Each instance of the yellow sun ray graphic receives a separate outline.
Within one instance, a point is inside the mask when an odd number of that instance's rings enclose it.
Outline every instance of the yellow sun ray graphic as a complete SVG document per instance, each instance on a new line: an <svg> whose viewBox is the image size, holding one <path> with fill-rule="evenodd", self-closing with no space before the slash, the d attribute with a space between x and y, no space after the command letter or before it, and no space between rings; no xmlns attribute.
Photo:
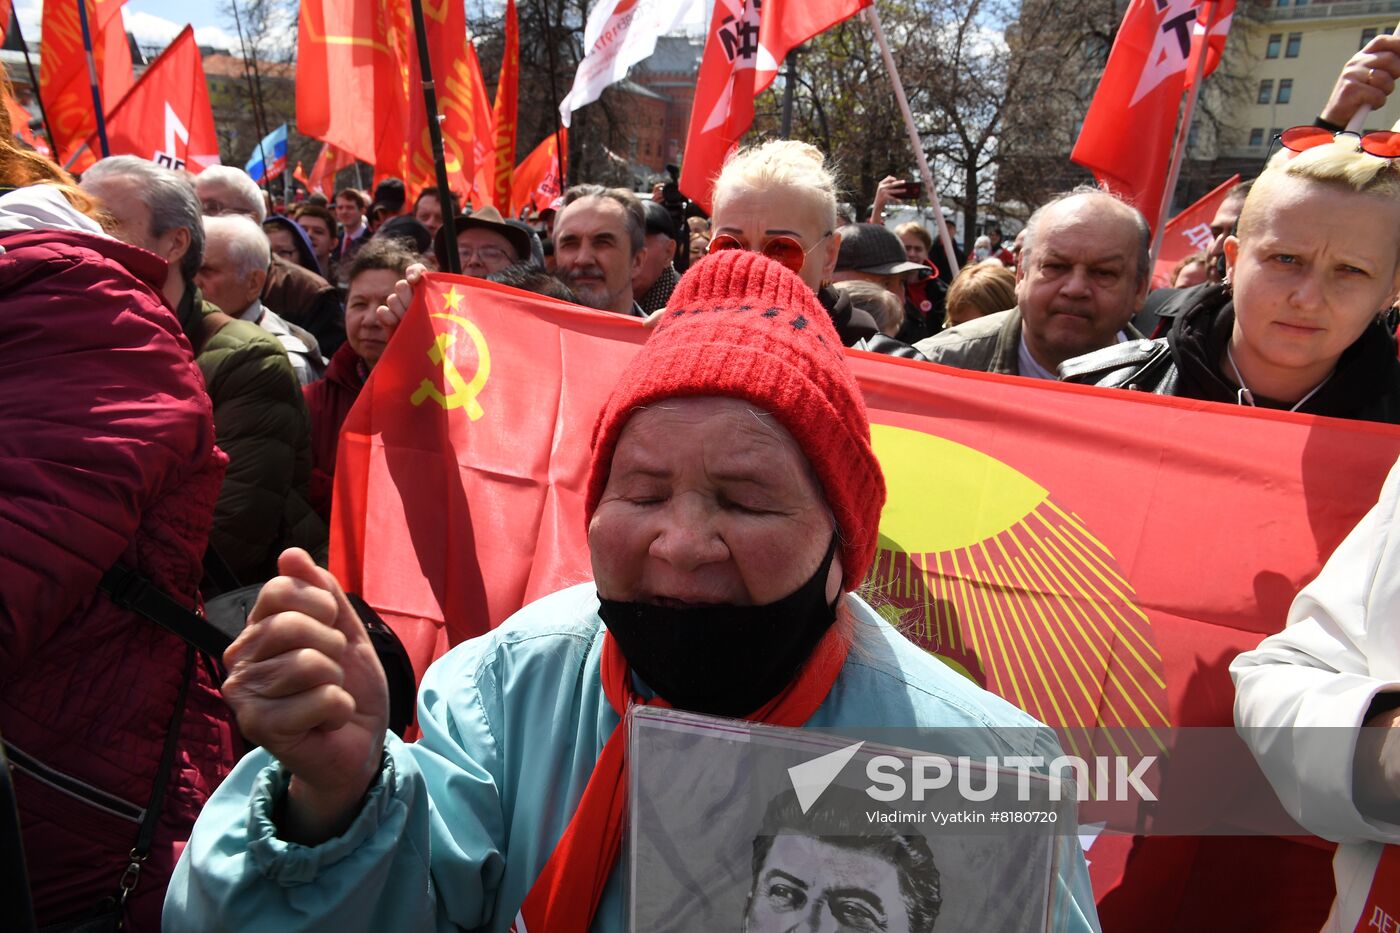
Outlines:
<svg viewBox="0 0 1400 933"><path fill-rule="evenodd" d="M1162 662L1147 614L1137 605L1135 591L1111 552L1078 517L1056 503L1047 489L1019 471L973 448L914 430L874 424L871 434L890 494L880 524L879 552L866 584L873 599L916 642L955 669L1051 725L1072 728L1152 729L1170 726Z"/></svg>

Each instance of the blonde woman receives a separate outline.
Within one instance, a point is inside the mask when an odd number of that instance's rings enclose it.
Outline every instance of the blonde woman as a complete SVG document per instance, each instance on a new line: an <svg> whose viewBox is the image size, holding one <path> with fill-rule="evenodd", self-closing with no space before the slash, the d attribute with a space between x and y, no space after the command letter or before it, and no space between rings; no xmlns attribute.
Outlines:
<svg viewBox="0 0 1400 933"><path fill-rule="evenodd" d="M1379 319L1400 288L1400 172L1391 161L1363 153L1345 138L1297 153L1282 151L1255 183L1244 203L1236 236L1226 239L1227 284L1204 288L1163 340L1128 342L1064 363L1060 375L1070 381L1145 390L1161 394L1400 424L1400 372L1395 342Z"/></svg>
<svg viewBox="0 0 1400 933"><path fill-rule="evenodd" d="M1004 311L1016 306L1015 283L1015 274L998 262L983 262L963 267L950 286L946 300L946 327L951 327L973 319Z"/></svg>

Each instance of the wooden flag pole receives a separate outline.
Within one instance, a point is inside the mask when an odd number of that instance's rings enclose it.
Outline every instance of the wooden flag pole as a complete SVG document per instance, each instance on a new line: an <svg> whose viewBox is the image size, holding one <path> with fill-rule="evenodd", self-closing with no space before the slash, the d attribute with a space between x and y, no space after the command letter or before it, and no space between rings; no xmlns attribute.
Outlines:
<svg viewBox="0 0 1400 933"><path fill-rule="evenodd" d="M1180 122L1174 145L1174 149L1166 185L1159 205L1150 253L1149 270L1154 268L1163 243L1165 227L1169 218L1172 199L1178 182L1190 128L1204 75L1210 33L1217 23L1219 0L1209 0L1212 14L1207 17L1207 25L1203 35L1193 80L1186 99L1183 116Z"/></svg>
<svg viewBox="0 0 1400 933"><path fill-rule="evenodd" d="M102 102L95 63L91 34L86 7L86 0L76 0L89 73L90 85L95 112L98 139L102 158L106 158L110 154Z"/></svg>
<svg viewBox="0 0 1400 933"><path fill-rule="evenodd" d="M915 125L910 107L878 16L875 6L871 5L862 11L871 25L893 85L897 101L901 109L913 150L919 167L925 190L933 208L941 242L948 259L952 275L956 276L959 270L959 263L935 187L920 136Z"/></svg>
<svg viewBox="0 0 1400 933"><path fill-rule="evenodd" d="M412 8L424 102L438 185L439 200L443 222L443 233L447 247L444 252L448 261L447 271L454 274L461 274L460 260L456 247L456 217L452 207L451 196L431 65L422 4L422 0L412 0Z"/></svg>
<svg viewBox="0 0 1400 933"><path fill-rule="evenodd" d="M556 163L559 181L559 189L562 194L567 188L564 162L566 153L561 145L561 124L559 112L560 99L558 94L555 75L557 66L555 40L548 13L548 0L540 0L536 7L544 21L546 37L546 49L549 59L549 79L551 99L554 115L554 128Z"/></svg>

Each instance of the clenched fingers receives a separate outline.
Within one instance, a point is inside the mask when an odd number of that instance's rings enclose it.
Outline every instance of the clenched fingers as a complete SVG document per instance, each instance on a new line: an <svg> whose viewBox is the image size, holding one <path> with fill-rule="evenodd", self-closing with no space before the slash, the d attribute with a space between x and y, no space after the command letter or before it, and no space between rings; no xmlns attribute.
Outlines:
<svg viewBox="0 0 1400 933"><path fill-rule="evenodd" d="M260 660L241 663L231 672L225 683L224 691L230 698L248 695L266 698L275 698L293 696L323 685L343 686L344 671L340 663L322 652L311 648L298 648Z"/></svg>
<svg viewBox="0 0 1400 933"><path fill-rule="evenodd" d="M272 698L248 696L234 706L240 729L248 739L264 746L275 756L313 730L333 731L345 725L355 712L355 702L349 693L338 685L324 684L292 696Z"/></svg>
<svg viewBox="0 0 1400 933"><path fill-rule="evenodd" d="M342 631L317 619L298 612L283 612L267 618L245 629L224 654L225 665L231 672L241 664L257 662L300 649L307 649L319 652L338 663L348 645L348 639Z"/></svg>

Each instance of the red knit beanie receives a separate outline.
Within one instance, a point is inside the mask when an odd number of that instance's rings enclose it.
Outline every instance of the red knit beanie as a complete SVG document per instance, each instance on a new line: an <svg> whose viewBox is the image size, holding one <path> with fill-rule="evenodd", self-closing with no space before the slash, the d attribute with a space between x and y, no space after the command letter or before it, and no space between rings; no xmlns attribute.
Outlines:
<svg viewBox="0 0 1400 933"><path fill-rule="evenodd" d="M621 376L595 426L585 520L591 520L608 479L616 443L633 411L664 399L689 396L720 396L745 400L773 414L794 438L813 467L838 524L845 590L854 589L863 579L875 555L879 519L886 495L882 473L871 448L869 421L860 389L845 360L842 344L830 318L809 287L792 271L754 251L728 250L704 258L681 277L652 336Z"/></svg>

